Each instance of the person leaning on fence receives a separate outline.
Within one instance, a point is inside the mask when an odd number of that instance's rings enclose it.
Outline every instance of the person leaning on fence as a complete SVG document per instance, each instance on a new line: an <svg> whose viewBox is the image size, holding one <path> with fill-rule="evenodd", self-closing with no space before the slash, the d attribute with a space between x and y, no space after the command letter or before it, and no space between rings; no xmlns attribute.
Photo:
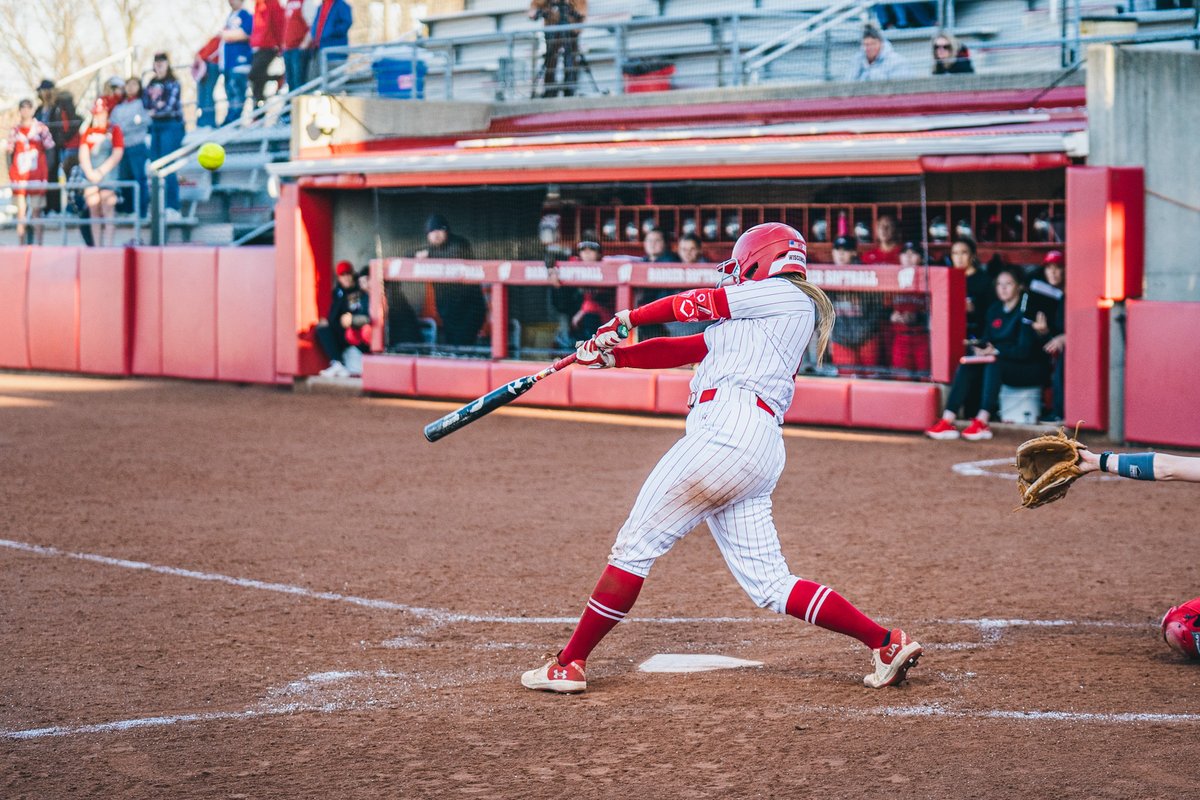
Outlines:
<svg viewBox="0 0 1200 800"><path fill-rule="evenodd" d="M933 63L932 74L936 75L949 74L970 74L974 72L968 49L953 36L945 31L940 31L932 38L932 49Z"/></svg>
<svg viewBox="0 0 1200 800"><path fill-rule="evenodd" d="M27 221L39 217L45 206L46 192L44 188L29 188L22 186L26 182L46 182L48 178L48 155L55 149L55 142L48 127L35 118L33 102L29 99L22 99L18 107L19 120L6 141L6 149L10 155L9 175L16 207L16 231L19 244L27 244ZM35 242L40 245L43 240L43 227L32 225Z"/></svg>
<svg viewBox="0 0 1200 800"><path fill-rule="evenodd" d="M863 30L861 47L854 60L849 76L850 81L880 81L910 77L909 67L902 57L895 51L890 42L885 39L879 28L873 25L867 25Z"/></svg>
<svg viewBox="0 0 1200 800"><path fill-rule="evenodd" d="M437 283L434 287L436 309L442 325L442 338L445 344L456 346L471 346L477 344L479 332L486 318L487 308L481 284ZM471 245L468 240L451 232L449 222L441 214L433 214L427 219L425 228L428 247L414 253L416 258L445 259L469 259L473 257Z"/></svg>
<svg viewBox="0 0 1200 800"><path fill-rule="evenodd" d="M579 30L551 31L545 33L545 51L543 65L543 97L551 97L560 93L564 96L573 96L578 79L579 61ZM541 19L546 26L552 26L583 23L587 18L587 0L533 0L528 11L528 16L535 20ZM560 51L563 64L563 81L557 83L556 76Z"/></svg>
<svg viewBox="0 0 1200 800"><path fill-rule="evenodd" d="M252 52L249 42L253 27L253 17L243 8L244 0L227 0L231 10L219 35L221 39L220 60L228 106L222 125L227 125L239 119L243 112Z"/></svg>
<svg viewBox="0 0 1200 800"><path fill-rule="evenodd" d="M124 100L110 111L110 121L122 131L125 144L124 153L119 166L119 178L123 181L137 181L139 208L133 209L133 190L129 187L121 187L120 213L135 213L144 218L149 202L146 166L149 156L150 118L142 99L143 91L141 81L135 77L127 80L124 86Z"/></svg>
<svg viewBox="0 0 1200 800"><path fill-rule="evenodd" d="M150 158L156 160L177 150L182 144L185 132L183 120L180 85L171 68L167 54L159 52L154 56L153 65L154 76L145 89L143 96L143 104L149 113L151 142L150 149ZM180 206L179 186L176 174L172 173L166 177L164 203L167 218L178 218Z"/></svg>
<svg viewBox="0 0 1200 800"><path fill-rule="evenodd" d="M97 246L112 246L116 228L111 220L115 214L117 199L115 182L119 163L124 151L124 139L122 129L110 123L107 103L101 98L97 98L92 110L91 124L81 136L79 156L82 173L89 185L83 190L91 221L92 245Z"/></svg>
<svg viewBox="0 0 1200 800"><path fill-rule="evenodd" d="M1003 270L996 279L995 290L997 300L987 310L982 335L956 370L942 418L925 432L928 437L941 440L958 438L960 434L954 424L958 411L962 408L973 385L981 385L982 398L980 410L961 434L963 438L974 441L992 439L992 432L988 423L999 410L1001 386L1006 385L1020 387L1039 387L1044 384L1048 371L1048 363L1039 337L1028 320L1024 319L1022 297L1024 290L1021 275L1012 267Z"/></svg>

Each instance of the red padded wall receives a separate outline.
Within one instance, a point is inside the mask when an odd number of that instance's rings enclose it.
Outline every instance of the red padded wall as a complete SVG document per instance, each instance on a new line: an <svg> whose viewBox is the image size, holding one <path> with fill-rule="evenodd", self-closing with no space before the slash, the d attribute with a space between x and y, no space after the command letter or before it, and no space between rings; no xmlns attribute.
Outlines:
<svg viewBox="0 0 1200 800"><path fill-rule="evenodd" d="M172 247L164 252L162 270L162 358L163 374L167 376L215 380L217 373L216 334L217 264L216 249L212 248Z"/></svg>
<svg viewBox="0 0 1200 800"><path fill-rule="evenodd" d="M314 374L328 362L316 353L311 341L318 315L318 301L327 302L332 282L332 195L326 192L302 191L295 184L283 184L276 207L275 257L276 271L275 370L281 376Z"/></svg>
<svg viewBox="0 0 1200 800"><path fill-rule="evenodd" d="M936 385L885 381L854 381L850 387L850 408L849 425L856 427L867 427L900 430L920 431L929 426L937 417L940 411L940 392Z"/></svg>
<svg viewBox="0 0 1200 800"><path fill-rule="evenodd" d="M0 368L29 369L29 357L27 336L26 307L29 248L0 247Z"/></svg>
<svg viewBox="0 0 1200 800"><path fill-rule="evenodd" d="M416 358L403 356L368 356L363 359L363 391L412 396L416 394L415 373Z"/></svg>
<svg viewBox="0 0 1200 800"><path fill-rule="evenodd" d="M656 373L637 370L587 370L573 367L569 374L571 385L570 391L573 405L579 408L590 408L642 412L653 412L656 407Z"/></svg>
<svg viewBox="0 0 1200 800"><path fill-rule="evenodd" d="M1200 448L1200 417L1197 413L1197 400L1200 396L1200 340L1196 334L1200 327L1200 302L1163 302L1131 300L1127 302L1125 408L1125 435L1131 441Z"/></svg>
<svg viewBox="0 0 1200 800"><path fill-rule="evenodd" d="M416 391L420 396L469 400L486 394L492 387L490 383L490 363L482 360L421 358L416 360L415 371Z"/></svg>
<svg viewBox="0 0 1200 800"><path fill-rule="evenodd" d="M791 406L785 413L785 422L841 426L847 425L850 414L850 381L831 378L797 378L795 392Z"/></svg>
<svg viewBox="0 0 1200 800"><path fill-rule="evenodd" d="M540 381L530 390L515 401L516 404L549 406L554 407L569 407L571 403L569 388L571 383L567 374L557 373ZM541 362L508 362L494 362L491 367L489 384L491 388L496 388L511 381L537 372L544 368L545 364Z"/></svg>
<svg viewBox="0 0 1200 800"><path fill-rule="evenodd" d="M931 294L930 301L930 326L931 376L934 381L945 383L952 381L959 359L963 355L966 320L965 299L965 273L955 269L931 268L929 272Z"/></svg>
<svg viewBox="0 0 1200 800"><path fill-rule="evenodd" d="M132 370L135 375L158 376L163 374L162 349L162 248L134 248L133 255L134 310L132 328Z"/></svg>
<svg viewBox="0 0 1200 800"><path fill-rule="evenodd" d="M216 307L217 332L216 347L218 380L259 383L275 383L275 318L274 309L276 269L274 248L268 247L241 247L217 249L217 284Z"/></svg>
<svg viewBox="0 0 1200 800"><path fill-rule="evenodd" d="M27 325L30 367L36 369L63 371L79 371L79 282L78 278L79 256L78 247L35 247L30 252L27 294Z"/></svg>
<svg viewBox="0 0 1200 800"><path fill-rule="evenodd" d="M694 373L690 370L665 370L657 374L655 390L655 412L662 414L680 415L688 412L687 402L690 394L690 382Z"/></svg>
<svg viewBox="0 0 1200 800"><path fill-rule="evenodd" d="M130 371L130 332L133 252L125 248L84 248L79 250L79 362L81 371L96 374L127 375Z"/></svg>

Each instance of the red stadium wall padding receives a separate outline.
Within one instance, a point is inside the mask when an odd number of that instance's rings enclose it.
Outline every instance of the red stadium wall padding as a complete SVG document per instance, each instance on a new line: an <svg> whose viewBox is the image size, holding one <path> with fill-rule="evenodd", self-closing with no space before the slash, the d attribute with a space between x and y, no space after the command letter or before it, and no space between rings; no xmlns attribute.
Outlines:
<svg viewBox="0 0 1200 800"><path fill-rule="evenodd" d="M163 374L162 350L162 248L146 248L133 249L133 317L131 337L132 351L132 371L135 375L158 376Z"/></svg>
<svg viewBox="0 0 1200 800"><path fill-rule="evenodd" d="M172 247L163 254L162 277L162 375L209 380L217 378L216 332L217 326L217 256L215 248Z"/></svg>
<svg viewBox="0 0 1200 800"><path fill-rule="evenodd" d="M567 407L571 404L569 375L562 373L557 373L540 381L530 390L515 401L516 404L548 406L555 407ZM538 372L547 365L543 362L521 362L504 361L491 363L490 386L495 388L514 380ZM568 371L578 368L570 367Z"/></svg>
<svg viewBox="0 0 1200 800"><path fill-rule="evenodd" d="M257 383L274 383L276 378L275 363L275 253L272 247L218 248L217 255L216 336L217 380Z"/></svg>
<svg viewBox="0 0 1200 800"><path fill-rule="evenodd" d="M416 358L400 356L365 356L363 360L363 390L367 392L412 396L416 395L415 370Z"/></svg>
<svg viewBox="0 0 1200 800"><path fill-rule="evenodd" d="M661 414L684 415L689 411L687 403L690 393L690 383L694 373L690 370L665 370L657 374L655 390L655 411Z"/></svg>
<svg viewBox="0 0 1200 800"><path fill-rule="evenodd" d="M302 191L295 184L283 184L276 206L275 258L276 270L275 370L281 376L312 375L328 364L327 360L312 345L313 333L318 317L318 298L323 304L330 293L332 284L333 220L332 193L316 191Z"/></svg>
<svg viewBox="0 0 1200 800"><path fill-rule="evenodd" d="M1200 342L1196 334L1200 327L1200 302L1163 302L1131 300L1127 302L1125 406L1125 435L1131 441L1200 448L1200 417L1197 413L1197 400L1200 396Z"/></svg>
<svg viewBox="0 0 1200 800"><path fill-rule="evenodd" d="M791 406L784 415L785 422L842 426L849 424L850 408L850 381L831 378L797 378L795 394Z"/></svg>
<svg viewBox="0 0 1200 800"><path fill-rule="evenodd" d="M84 248L79 250L79 355L80 371L87 373L117 375L130 375L131 351L131 332L133 277L133 251L125 248Z"/></svg>
<svg viewBox="0 0 1200 800"><path fill-rule="evenodd" d="M657 373L638 370L591 370L572 367L569 373L572 403L575 407L642 412L653 412L656 407L656 391Z"/></svg>
<svg viewBox="0 0 1200 800"><path fill-rule="evenodd" d="M490 362L481 360L418 358L415 365L416 392L419 396L458 399L474 399L490 391Z"/></svg>
<svg viewBox="0 0 1200 800"><path fill-rule="evenodd" d="M27 294L27 325L30 368L63 371L79 371L79 253L76 247L35 247L30 251Z"/></svg>
<svg viewBox="0 0 1200 800"><path fill-rule="evenodd" d="M957 269L931 268L929 274L931 295L929 320L930 326L931 376L934 381L946 383L952 381L959 359L963 355L966 320L965 274Z"/></svg>
<svg viewBox="0 0 1200 800"><path fill-rule="evenodd" d="M29 369L29 364L26 313L26 306L29 254L29 248L0 247L0 368Z"/></svg>
<svg viewBox="0 0 1200 800"><path fill-rule="evenodd" d="M850 414L848 422L850 426L917 431L924 430L936 419L940 411L940 392L937 386L930 384L923 384L865 380L853 382L850 387Z"/></svg>

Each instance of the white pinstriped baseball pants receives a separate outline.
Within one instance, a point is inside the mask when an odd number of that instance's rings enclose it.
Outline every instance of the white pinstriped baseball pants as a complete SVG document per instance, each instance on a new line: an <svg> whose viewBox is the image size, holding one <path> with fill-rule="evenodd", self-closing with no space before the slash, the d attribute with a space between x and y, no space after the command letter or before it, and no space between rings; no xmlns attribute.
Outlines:
<svg viewBox="0 0 1200 800"><path fill-rule="evenodd" d="M685 435L668 450L647 478L611 550L609 564L646 578L655 560L701 522L706 522L734 577L757 605L785 614L786 601L798 578L791 574L784 560L772 516L772 493L786 461L781 428L770 414L756 405L753 392L722 388L711 402L698 404L687 417Z"/></svg>

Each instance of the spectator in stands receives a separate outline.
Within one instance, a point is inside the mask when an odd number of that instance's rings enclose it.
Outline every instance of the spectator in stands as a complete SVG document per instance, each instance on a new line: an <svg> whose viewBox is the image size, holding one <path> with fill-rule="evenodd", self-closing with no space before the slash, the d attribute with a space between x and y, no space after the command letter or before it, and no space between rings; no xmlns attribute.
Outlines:
<svg viewBox="0 0 1200 800"><path fill-rule="evenodd" d="M120 128L110 123L107 104L103 98L97 98L93 107L90 125L82 135L79 156L82 172L89 184L83 192L91 220L92 243L97 246L112 246L116 226L110 221L115 213L117 198L114 184L124 149L124 137Z"/></svg>
<svg viewBox="0 0 1200 800"><path fill-rule="evenodd" d="M285 78L289 92L307 83L310 50L305 42L310 41L309 32L317 8L314 4L305 0L286 0L284 11L284 25L281 46L285 69Z"/></svg>
<svg viewBox="0 0 1200 800"><path fill-rule="evenodd" d="M561 284L555 262L549 262L548 277L551 284L551 303L562 318L564 330L560 332L558 343L566 349L574 346L575 342L585 340L593 336L599 326L610 318L614 307L615 296L612 290L595 289ZM601 261L601 247L596 241L584 240L577 245L578 260L585 263L595 263Z"/></svg>
<svg viewBox="0 0 1200 800"><path fill-rule="evenodd" d="M1064 401L1065 325L1065 295L1056 303L1056 312L1048 316L1045 312L1038 311L1032 328L1042 338L1044 352L1050 357L1052 365L1051 374L1052 406L1050 412L1040 421L1051 424L1061 424L1064 417ZM1043 278L1051 287L1065 292L1065 259L1062 252L1055 250L1047 253L1043 261Z"/></svg>
<svg viewBox="0 0 1200 800"><path fill-rule="evenodd" d="M1043 385L1048 371L1046 358L1039 337L1028 320L1024 319L1021 300L1023 293L1022 278L1016 269L1006 268L996 280L995 292L997 299L987 310L982 334L956 371L942 418L926 431L926 435L935 439L954 439L960 435L954 424L958 412L965 402L972 385L982 385L982 400L980 410L961 434L963 438L974 441L993 438L988 424L992 416L998 413L1001 386L1029 387Z"/></svg>
<svg viewBox="0 0 1200 800"><path fill-rule="evenodd" d="M144 91L143 104L150 116L150 159L156 160L177 150L183 144L184 132L180 85L171 68L168 55L161 52L154 55L153 64L153 77ZM178 219L180 206L179 186L176 174L172 173L165 178L165 195L164 200L166 219Z"/></svg>
<svg viewBox="0 0 1200 800"><path fill-rule="evenodd" d="M348 47L348 32L353 23L352 9L344 0L322 0L313 19L308 45L315 51L311 56L319 60L321 51L330 48ZM335 66L345 60L345 53L328 54L326 59L330 66Z"/></svg>
<svg viewBox="0 0 1200 800"><path fill-rule="evenodd" d="M954 268L963 270L966 276L966 332L968 340L978 339L982 336L984 319L988 308L994 298L994 291L991 277L982 269L977 253L977 246L974 240L968 237L959 237L954 240L950 252L951 263Z"/></svg>
<svg viewBox="0 0 1200 800"><path fill-rule="evenodd" d="M46 192L44 188L23 188L24 182L44 182L48 180L48 154L54 151L55 143L49 127L35 118L33 100L23 98L18 105L19 120L4 144L10 156L9 177L13 190L13 199L16 206L16 231L19 244L27 244L27 221L39 217L45 206ZM33 226L33 240L40 245L43 240L43 227Z"/></svg>
<svg viewBox="0 0 1200 800"><path fill-rule="evenodd" d="M113 108L123 101L125 96L124 87L125 82L123 78L117 76L113 76L107 80L102 91L102 98L108 107L110 114Z"/></svg>
<svg viewBox="0 0 1200 800"><path fill-rule="evenodd" d="M316 340L330 362L329 367L319 373L324 377L348 377L349 371L342 360L346 342L340 316L334 313L345 293L355 287L356 279L353 265L348 261L341 261L335 266L334 273L335 280L332 288L328 315L320 318L315 329Z"/></svg>
<svg viewBox="0 0 1200 800"><path fill-rule="evenodd" d="M935 2L904 2L900 3L880 3L875 6L875 12L880 28L908 28L931 27L937 23L937 10Z"/></svg>
<svg viewBox="0 0 1200 800"><path fill-rule="evenodd" d="M282 41L284 22L284 12L279 0L256 0L249 43L253 51L249 73L249 77L254 108L261 106L265 101L266 85L270 78L269 71L270 65L279 54Z"/></svg>
<svg viewBox="0 0 1200 800"><path fill-rule="evenodd" d="M644 260L648 262L661 263L679 263L681 259L667 248L665 233L656 227L645 233L643 241Z"/></svg>
<svg viewBox="0 0 1200 800"><path fill-rule="evenodd" d="M890 318L891 366L896 369L919 373L928 373L930 369L930 345L926 297L919 294L896 294L892 302L892 310ZM919 246L913 242L906 242L901 249L899 259L902 268L918 269L924 264L924 258Z"/></svg>
<svg viewBox="0 0 1200 800"><path fill-rule="evenodd" d="M124 213L136 213L140 216L145 216L149 201L146 173L146 165L149 155L150 119L143 102L141 81L135 77L127 80L123 89L124 100L110 111L110 121L122 131L125 145L124 153L119 166L119 178L123 181L136 181L138 185L138 207L134 209L132 188L122 187L120 210Z"/></svg>
<svg viewBox="0 0 1200 800"><path fill-rule="evenodd" d="M442 325L442 337L445 343L454 346L472 346L477 344L479 332L486 318L487 306L480 285L470 284L439 283L433 286L437 311ZM451 232L448 221L442 215L434 213L427 219L425 227L428 247L414 253L417 258L445 259L472 259L472 249L469 241Z"/></svg>
<svg viewBox="0 0 1200 800"><path fill-rule="evenodd" d="M77 161L79 142L78 134L82 121L75 108L73 98L68 92L58 92L53 81L45 79L38 86L39 105L35 112L35 118L48 127L56 147L47 152L48 181L58 181L60 172L68 179ZM46 198L47 209L56 212L60 210L60 194L51 191Z"/></svg>
<svg viewBox="0 0 1200 800"><path fill-rule="evenodd" d="M881 344L884 316L880 297L877 293L855 292L829 292L837 315L837 323L831 339L830 362L837 367L863 366L877 366L881 365Z"/></svg>
<svg viewBox="0 0 1200 800"><path fill-rule="evenodd" d="M558 31L545 33L545 51L542 69L542 97L571 96L575 93L578 75L579 59L578 31ZM527 15L534 20L542 19L546 26L552 26L583 23L587 14L587 0L532 0ZM560 55L563 66L563 78L560 84L557 79L557 72Z"/></svg>
<svg viewBox="0 0 1200 800"><path fill-rule="evenodd" d="M196 127L216 127L214 92L220 73L220 57L221 41L219 36L212 36L196 54L191 67L191 74L196 84L197 96L197 114L195 123Z"/></svg>
<svg viewBox="0 0 1200 800"><path fill-rule="evenodd" d="M253 17L243 9L244 0L228 0L231 11L220 34L222 45L220 51L220 63L223 76L228 106L222 125L227 125L241 118L243 111L252 52L249 42L253 27Z"/></svg>
<svg viewBox="0 0 1200 800"><path fill-rule="evenodd" d="M857 256L857 242L853 237L847 236L840 236L835 239L832 247L831 256L832 263L837 266L843 266L852 265L858 263Z"/></svg>
<svg viewBox="0 0 1200 800"><path fill-rule="evenodd" d="M875 246L865 251L862 255L862 264L893 264L900 263L901 243L897 238L897 223L893 216L885 214L879 216L875 225Z"/></svg>
<svg viewBox="0 0 1200 800"><path fill-rule="evenodd" d="M700 238L693 233L684 235L680 238L677 247L677 252L681 263L688 265L701 263L703 259L702 244ZM668 335L675 337L691 335L702 332L712 323L708 321L704 322L667 322L664 326Z"/></svg>
<svg viewBox="0 0 1200 800"><path fill-rule="evenodd" d="M873 25L868 25L863 29L861 50L855 56L849 77L850 81L874 81L891 80L910 76L907 64L884 37L880 30Z"/></svg>
<svg viewBox="0 0 1200 800"><path fill-rule="evenodd" d="M949 74L966 74L975 73L967 48L959 43L957 39L946 31L939 31L933 38L932 42L933 60L933 68L932 73L936 75Z"/></svg>

